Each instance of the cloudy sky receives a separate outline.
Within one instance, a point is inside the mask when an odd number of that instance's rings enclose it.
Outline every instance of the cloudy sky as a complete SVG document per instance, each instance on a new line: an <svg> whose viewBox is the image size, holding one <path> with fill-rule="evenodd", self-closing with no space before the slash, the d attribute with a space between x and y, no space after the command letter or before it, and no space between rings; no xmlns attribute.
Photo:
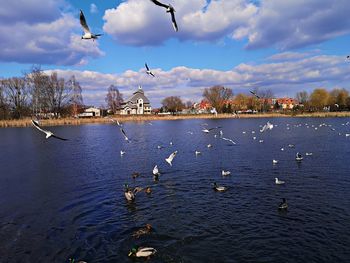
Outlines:
<svg viewBox="0 0 350 263"><path fill-rule="evenodd" d="M114 83L127 98L141 84L155 107L159 106L162 98L172 95L179 95L185 100L200 100L203 89L217 84L232 88L235 94L241 92L248 93L250 88L271 89L276 96L294 96L297 91L305 90L309 91L317 87L331 89L335 87L350 88L350 60L345 59L350 53L350 0L165 0L175 7L179 32L174 32L169 15L164 8L156 6L149 0L10 0L0 0L0 77L20 76L34 65L39 65L46 71L57 71L60 76L68 77L74 74L81 84L85 103L98 106L104 104L107 88ZM82 9L92 32L105 34L97 41L81 40L82 30L79 23L79 9ZM153 70L157 77L146 76L144 66L145 61Z"/></svg>

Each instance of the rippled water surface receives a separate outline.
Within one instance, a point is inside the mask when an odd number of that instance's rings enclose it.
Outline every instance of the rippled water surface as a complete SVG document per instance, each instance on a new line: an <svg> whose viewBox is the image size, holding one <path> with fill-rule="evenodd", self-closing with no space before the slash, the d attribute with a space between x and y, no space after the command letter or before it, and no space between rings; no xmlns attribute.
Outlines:
<svg viewBox="0 0 350 263"><path fill-rule="evenodd" d="M124 123L124 129L133 142L125 143L116 125L96 125L53 127L47 128L70 141L46 140L40 132L33 128L9 128L0 130L0 262L67 262L71 258L93 262L134 262L126 255L134 245L155 247L157 252L150 262L350 262L350 137L345 137L345 133L350 133L349 118L330 119L298 118L269 119L276 126L270 131L260 133L259 129L268 119L183 120L134 123ZM153 191L149 196L143 192L137 193L135 202L129 203L125 200L123 189L125 182L132 186L151 187ZM236 146L213 135L219 130L205 134L201 131L203 122L209 127L222 126L223 136L237 141ZM133 232L148 223L154 227L154 233L136 239L131 236ZM221 193L213 191L210 184L214 182L229 187L228 191ZM279 212L277 208L282 197L287 199L289 207L287 212ZM162 173L158 182L153 181L152 170L156 163ZM179 151L171 168L164 160L175 150ZM304 160L300 164L295 161L296 151L304 154ZM285 185L277 185L273 182L275 177L285 181ZM227 178L221 175L221 169L232 171ZM140 177L132 179L132 172L140 172ZM125 156L120 157L120 150L126 150ZM276 165L272 165L272 158L280 162ZM195 150L202 151L201 155L195 156ZM312 152L313 156L305 156L305 152ZM294 143L294 149L287 146ZM157 149L158 144L165 148Z"/></svg>

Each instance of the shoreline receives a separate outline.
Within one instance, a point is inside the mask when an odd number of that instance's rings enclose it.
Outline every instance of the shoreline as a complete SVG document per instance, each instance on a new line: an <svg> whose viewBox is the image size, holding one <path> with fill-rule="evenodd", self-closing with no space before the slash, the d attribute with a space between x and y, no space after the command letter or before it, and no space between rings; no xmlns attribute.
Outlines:
<svg viewBox="0 0 350 263"><path fill-rule="evenodd" d="M182 115L143 115L139 116L135 115L129 116L131 115L116 115L110 116L110 118L117 119L121 122L139 122L148 121L171 120L201 119L226 119L230 118L235 119L258 118L310 118L350 117L350 112L313 112L315 113L291 114L272 113L252 114L240 114L238 118L232 114L218 114L217 116L210 114ZM41 126L57 126L74 125L97 124L106 124L111 122L108 118L102 117L98 117L96 118L82 118L78 119L74 118L50 119L41 120ZM0 128L15 127L28 127L32 126L30 117L25 119L15 120L0 120Z"/></svg>

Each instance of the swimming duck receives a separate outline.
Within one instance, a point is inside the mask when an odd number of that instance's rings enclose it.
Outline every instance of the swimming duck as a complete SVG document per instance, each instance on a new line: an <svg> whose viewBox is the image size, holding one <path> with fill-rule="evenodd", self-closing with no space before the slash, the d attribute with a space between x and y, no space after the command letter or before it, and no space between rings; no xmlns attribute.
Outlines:
<svg viewBox="0 0 350 263"><path fill-rule="evenodd" d="M136 179L140 174L141 173L135 172L132 174L133 179Z"/></svg>
<svg viewBox="0 0 350 263"><path fill-rule="evenodd" d="M146 224L146 226L142 228L141 228L133 233L132 237L138 238L142 235L149 234L152 230L152 226L150 224Z"/></svg>
<svg viewBox="0 0 350 263"><path fill-rule="evenodd" d="M150 194L152 193L152 191L151 187L147 187L145 190L145 193Z"/></svg>
<svg viewBox="0 0 350 263"><path fill-rule="evenodd" d="M195 151L195 155L200 155L202 153L199 151Z"/></svg>
<svg viewBox="0 0 350 263"><path fill-rule="evenodd" d="M281 210L286 210L288 207L288 205L285 198L282 198L282 201L279 205L278 209Z"/></svg>
<svg viewBox="0 0 350 263"><path fill-rule="evenodd" d="M133 247L129 252L128 256L131 257L146 257L146 258L150 257L150 256L155 254L157 251L156 249L149 247L145 247L141 248Z"/></svg>
<svg viewBox="0 0 350 263"><path fill-rule="evenodd" d="M124 194L126 199L129 201L131 201L135 200L135 196L138 192L142 191L142 188L140 187L136 187L133 189L128 186L128 184L125 184L124 186L125 190Z"/></svg>
<svg viewBox="0 0 350 263"><path fill-rule="evenodd" d="M273 159L272 162L273 164L277 164L278 162L278 160Z"/></svg>
<svg viewBox="0 0 350 263"><path fill-rule="evenodd" d="M227 187L222 186L218 186L216 182L214 182L213 185L213 189L216 191L223 192L227 190Z"/></svg>
<svg viewBox="0 0 350 263"><path fill-rule="evenodd" d="M296 161L302 161L303 159L302 155L299 153L297 153L296 156Z"/></svg>

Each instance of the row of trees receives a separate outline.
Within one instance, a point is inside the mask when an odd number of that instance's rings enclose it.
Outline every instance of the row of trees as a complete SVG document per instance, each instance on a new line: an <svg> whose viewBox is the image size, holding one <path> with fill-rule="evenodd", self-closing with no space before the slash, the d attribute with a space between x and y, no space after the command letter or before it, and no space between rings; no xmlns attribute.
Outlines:
<svg viewBox="0 0 350 263"><path fill-rule="evenodd" d="M281 110L282 108L277 101L273 100L274 96L271 90L260 90L256 89L252 91L258 96L240 93L235 96L233 94L232 89L226 88L222 86L214 86L203 90L203 101L206 101L210 106L214 108L220 113L229 113L240 110L251 110L264 111ZM292 110L311 111L320 111L324 110L335 111L350 110L350 99L348 90L338 88L334 89L329 92L324 89L320 88L313 90L310 94L306 91L298 92L295 98L295 106ZM191 109L194 104L188 100L185 104L179 96L171 96L162 100L162 111L177 112L183 109Z"/></svg>
<svg viewBox="0 0 350 263"><path fill-rule="evenodd" d="M56 118L61 115L70 114L76 115L81 107L83 106L82 89L78 81L73 76L67 80L58 77L56 73L47 74L39 68L33 68L31 72L21 77L13 77L0 80L0 119L6 119L13 118L18 119L24 116L39 115L44 116L50 114Z"/></svg>

